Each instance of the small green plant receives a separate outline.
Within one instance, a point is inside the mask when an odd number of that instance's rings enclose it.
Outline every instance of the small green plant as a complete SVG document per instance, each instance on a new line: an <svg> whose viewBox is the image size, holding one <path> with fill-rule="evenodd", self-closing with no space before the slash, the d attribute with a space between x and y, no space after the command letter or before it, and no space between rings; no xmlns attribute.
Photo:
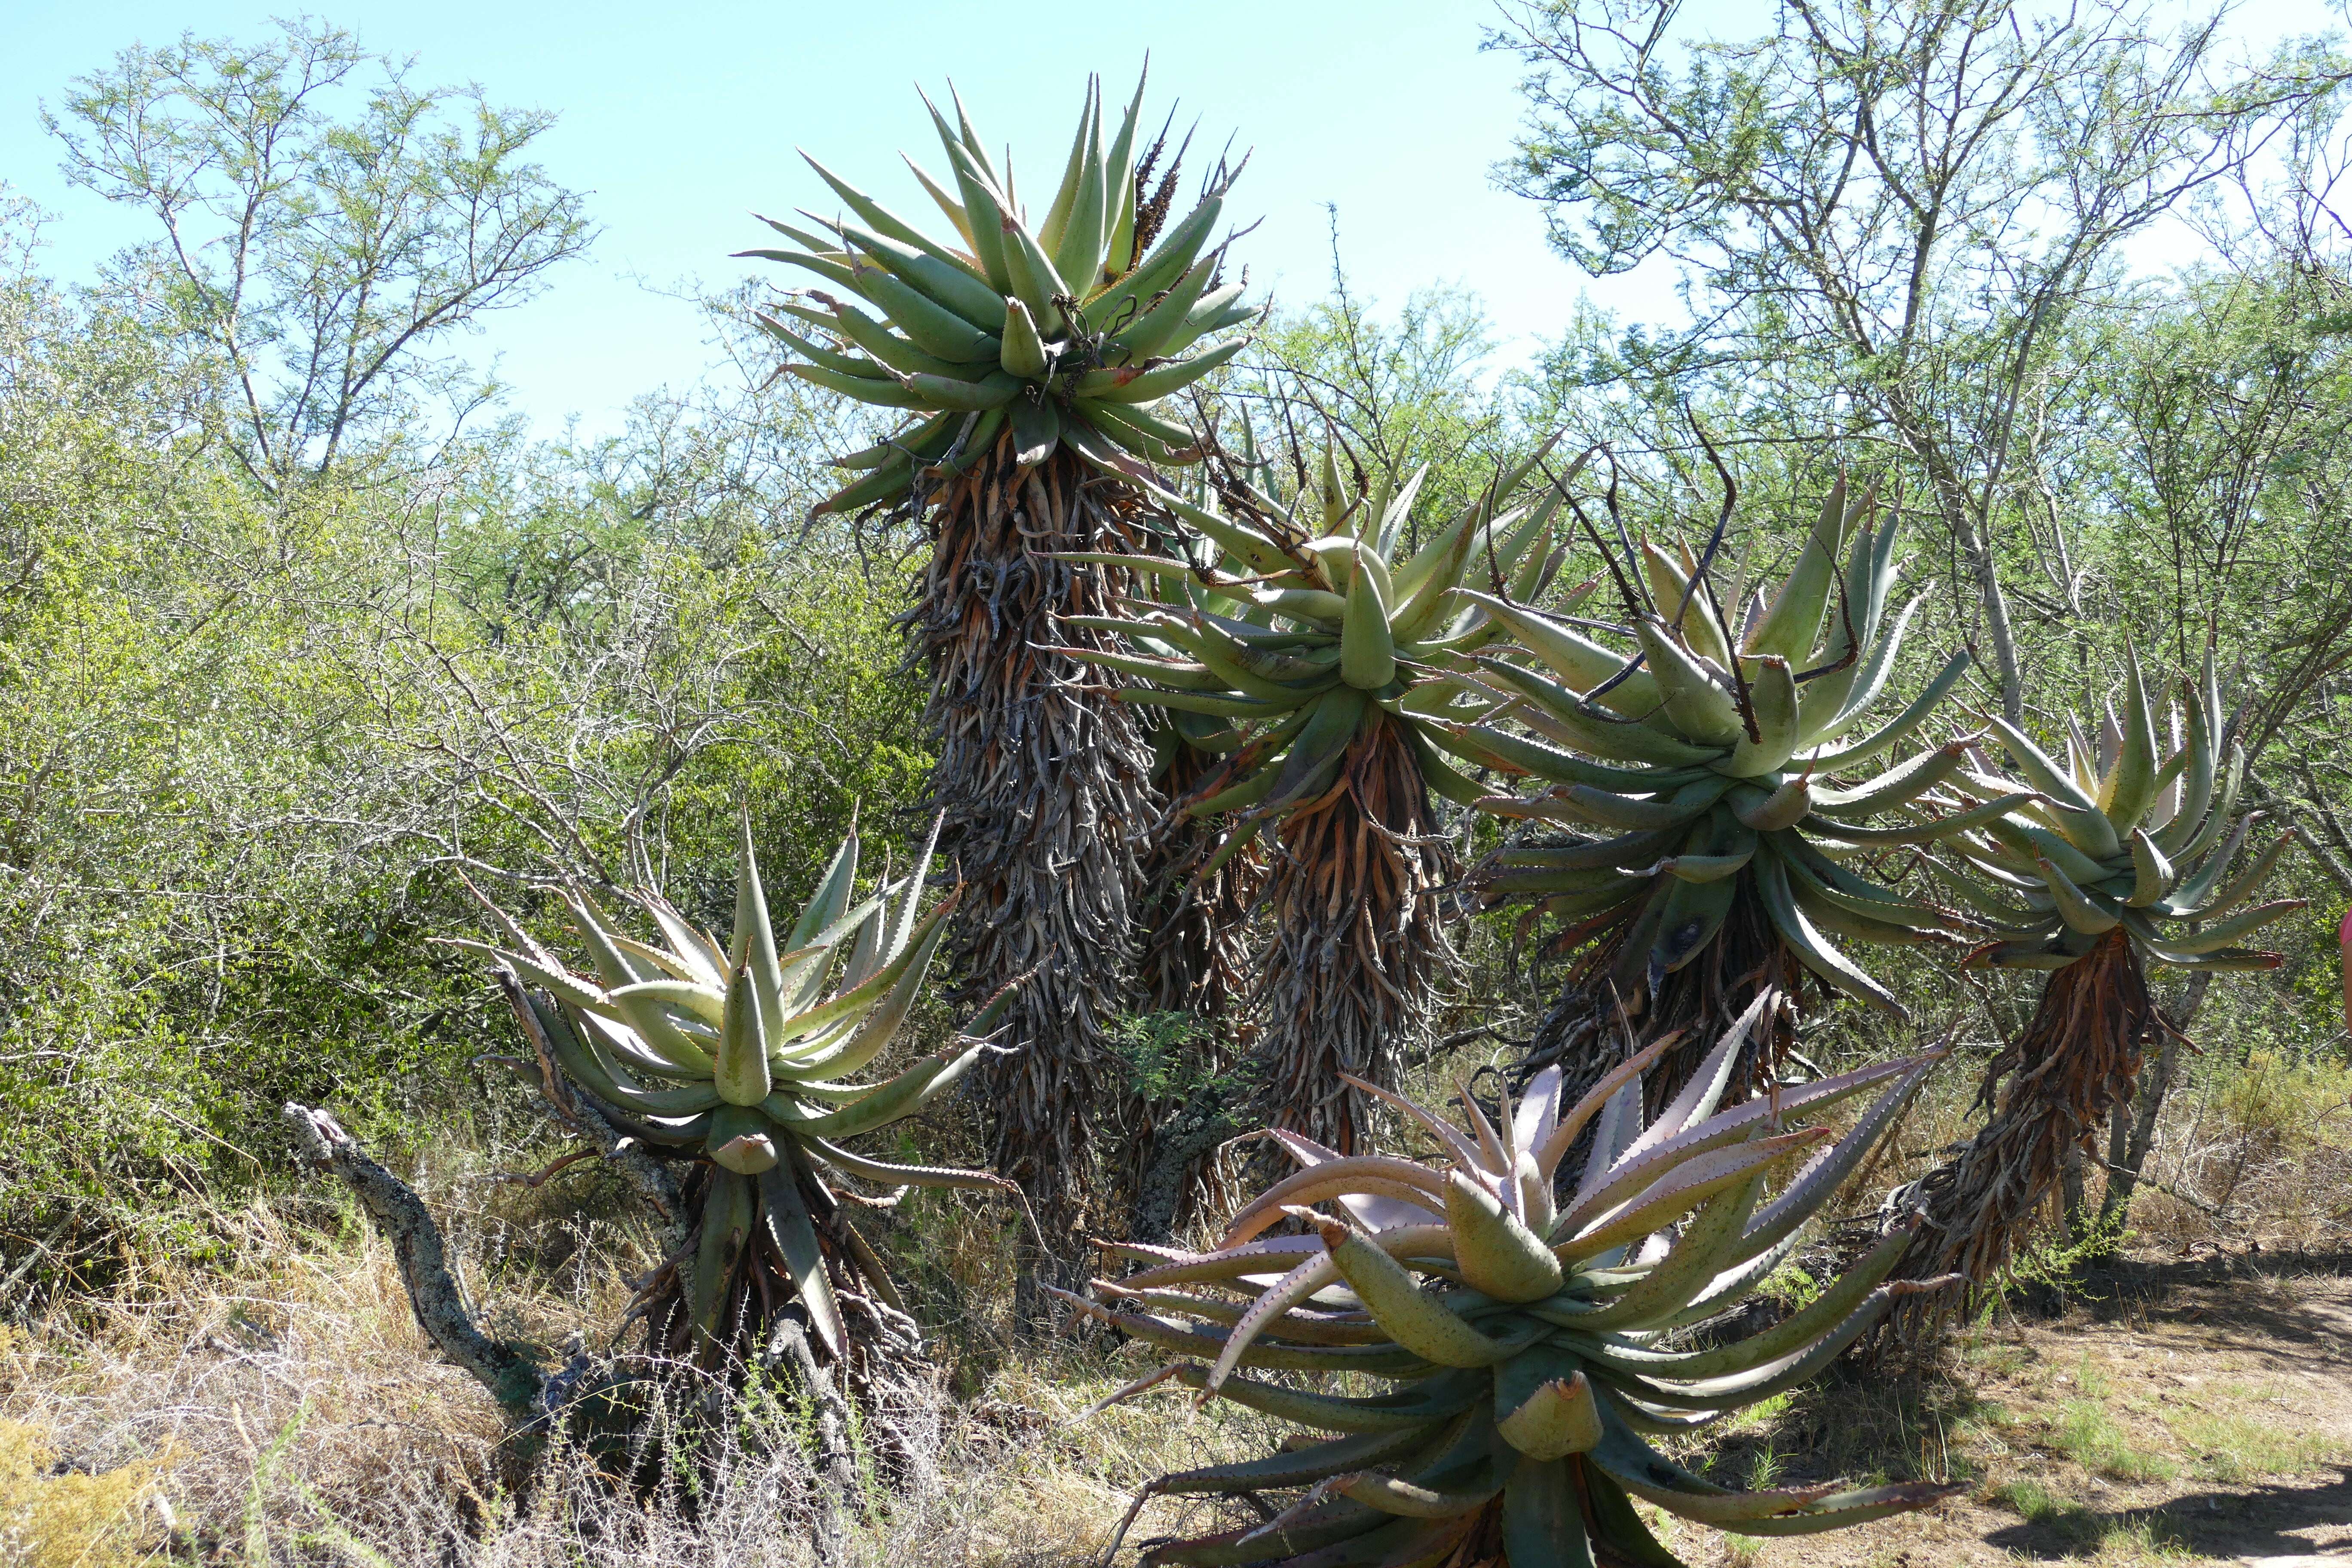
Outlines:
<svg viewBox="0 0 2352 1568"><path fill-rule="evenodd" d="M2330 1434L2286 1426L2273 1421L2202 1412L2173 1417L2169 1424L2177 1437L2194 1456L2193 1468L2204 1479L2238 1484L2260 1476L2290 1476L2305 1473L2333 1463L2344 1455L2347 1446Z"/></svg>
<svg viewBox="0 0 2352 1568"><path fill-rule="evenodd" d="M1759 1430L1776 1421L1789 1411L1794 1397L1792 1394L1783 1393L1761 1399L1731 1415L1727 1430L1733 1431Z"/></svg>
<svg viewBox="0 0 2352 1568"><path fill-rule="evenodd" d="M1150 1102L1181 1100L1203 1089L1234 1087L1245 1076L1238 1068L1222 1073L1203 1071L1202 1055L1194 1048L1211 1037L1210 1025L1195 1016L1182 1012L1164 1011L1116 1016L1105 1025L1105 1040L1126 1069L1126 1087L1134 1096Z"/></svg>
<svg viewBox="0 0 2352 1568"><path fill-rule="evenodd" d="M1992 1489L1991 1500L2016 1511L2030 1523L2047 1523L2068 1510L2069 1506L2063 1503L2040 1482L2030 1479L2020 1478L2003 1481Z"/></svg>
<svg viewBox="0 0 2352 1568"><path fill-rule="evenodd" d="M2163 1457L2135 1447L2127 1435L2099 1403L2087 1399L2070 1402L2063 1408L2062 1418L2054 1436L2054 1447L2088 1470L2109 1479L2133 1481L2169 1479L2178 1468Z"/></svg>
<svg viewBox="0 0 2352 1568"><path fill-rule="evenodd" d="M2076 1281L2085 1265L2113 1255L2125 1234L2121 1215L2110 1216L2085 1216L2087 1222L2081 1235L2070 1237L2055 1230L2042 1232L2018 1244L2009 1256L2002 1271L2011 1286L2037 1287L2063 1296ZM1993 1299L1990 1293L1984 1305L1990 1310Z"/></svg>
<svg viewBox="0 0 2352 1568"><path fill-rule="evenodd" d="M2015 1376L2022 1373L2033 1361L2033 1353L2022 1344L1992 1337L1982 1324L1976 1324L1956 1337L1962 1358L1972 1367L1988 1375L1999 1377Z"/></svg>
<svg viewBox="0 0 2352 1568"><path fill-rule="evenodd" d="M1803 1268L1792 1262L1781 1266L1769 1276L1759 1289L1758 1295L1772 1301L1785 1312L1801 1311L1820 1297L1822 1284Z"/></svg>

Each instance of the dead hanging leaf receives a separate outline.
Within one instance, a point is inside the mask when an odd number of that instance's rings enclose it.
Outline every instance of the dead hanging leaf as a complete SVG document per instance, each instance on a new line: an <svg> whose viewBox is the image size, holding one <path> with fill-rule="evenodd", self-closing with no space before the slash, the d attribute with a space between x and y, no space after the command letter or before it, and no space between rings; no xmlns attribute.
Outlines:
<svg viewBox="0 0 2352 1568"><path fill-rule="evenodd" d="M932 801L946 815L940 847L972 889L959 912L950 947L963 1004L987 996L1013 977L1027 975L1001 1040L1015 1051L989 1058L975 1073L975 1091L988 1110L994 1166L1021 1185L1049 1243L1077 1248L1094 1192L1090 1179L1109 1095L1103 1024L1122 1010L1130 962L1132 906L1141 880L1136 831L1160 816L1146 746L1132 710L1087 690L1089 670L1049 647L1098 646L1099 637L1061 625L1058 616L1101 615L1126 581L1108 567L1045 559L1046 552L1137 552L1143 544L1135 494L1126 484L1097 474L1065 447L1034 469L1018 468L1008 438L940 491L928 515L933 545L916 605L907 615L911 657L929 680L926 718L937 747Z"/></svg>
<svg viewBox="0 0 2352 1568"><path fill-rule="evenodd" d="M1436 894L1455 871L1412 751L1393 725L1374 721L1353 742L1331 788L1285 817L1278 829L1268 892L1274 931L1255 996L1265 1005L1266 1023L1254 1054L1264 1073L1264 1098L1273 1123L1347 1152L1360 1146L1370 1130L1370 1099L1342 1079L1345 1073L1387 1087L1395 1085L1402 1050L1423 1026L1439 980L1455 963L1437 915Z"/></svg>
<svg viewBox="0 0 2352 1568"><path fill-rule="evenodd" d="M1629 1055L1670 1033L1683 1032L1644 1077L1644 1100L1653 1116L1678 1095L1708 1051L1769 986L1780 996L1766 1026L1752 1030L1735 1064L1727 1097L1736 1100L1764 1089L1787 1061L1807 991L1807 972L1777 935L1758 901L1742 891L1715 937L1694 961L1664 975L1654 996L1647 991L1650 930L1641 918L1644 901L1639 897L1549 936L1540 956L1575 955L1558 998L1542 1018L1514 1075L1520 1083L1555 1062L1563 1068L1563 1093L1578 1095Z"/></svg>

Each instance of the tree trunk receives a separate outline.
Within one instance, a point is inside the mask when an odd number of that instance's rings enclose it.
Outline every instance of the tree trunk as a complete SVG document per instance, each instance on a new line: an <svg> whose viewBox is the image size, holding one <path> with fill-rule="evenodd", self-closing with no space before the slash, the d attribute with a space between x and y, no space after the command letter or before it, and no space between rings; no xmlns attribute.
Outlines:
<svg viewBox="0 0 2352 1568"><path fill-rule="evenodd" d="M2068 1151L2061 1163L2061 1199L2062 1228L2070 1244L2080 1244L2087 1236L2086 1189L2084 1149L2077 1147Z"/></svg>
<svg viewBox="0 0 2352 1568"><path fill-rule="evenodd" d="M912 625L914 649L931 679L927 717L938 746L932 794L945 818L940 846L968 889L955 917L953 953L968 1006L1016 982L1021 985L1000 1043L1013 1048L974 1073L972 1092L987 1115L995 1166L1023 1188L1054 1257L1045 1267L1066 1275L1080 1258L1096 1186L1097 1140L1105 1110L1116 1107L1103 1027L1124 1005L1139 872L1137 832L1159 816L1147 748L1131 710L1104 697L1090 668L1051 648L1102 642L1061 617L1107 614L1122 583L1106 567L1048 559L1049 552L1139 551L1133 494L1123 482L1099 475L1064 446L1036 468L1019 468L1009 434L970 471L949 481L929 513L935 542ZM1022 1303L1034 1305L1034 1258L1024 1258Z"/></svg>
<svg viewBox="0 0 2352 1568"><path fill-rule="evenodd" d="M543 1402L550 1374L527 1350L514 1343L491 1339L477 1329L448 1264L442 1236L425 1205L412 1189L363 1152L331 1113L289 1101L281 1110L303 1158L315 1168L333 1173L344 1183L392 1250L416 1321L436 1349L481 1384L499 1405L512 1433L524 1431L547 1414Z"/></svg>
<svg viewBox="0 0 2352 1568"><path fill-rule="evenodd" d="M1166 731L1173 746L1153 781L1167 803L1170 817L1151 840L1142 858L1144 895L1139 902L1138 990L1150 1009L1213 1021L1223 1019L1249 989L1249 957L1244 926L1265 880L1265 857L1253 845L1212 872L1202 870L1224 837L1215 824L1185 816L1181 809L1218 763Z"/></svg>
<svg viewBox="0 0 2352 1568"><path fill-rule="evenodd" d="M1266 1022L1254 1056L1271 1122L1349 1154L1368 1148L1371 1098L1344 1080L1343 1074L1393 1089L1402 1048L1424 1024L1436 981L1454 961L1435 910L1436 892L1454 875L1454 858L1431 809L1427 791L1403 735L1372 710L1374 720L1353 742L1330 789L1282 819L1272 871L1273 941L1263 959Z"/></svg>
<svg viewBox="0 0 2352 1568"><path fill-rule="evenodd" d="M2100 1227L2103 1234L2119 1237L2127 1220L2129 1205L2152 1149L2158 1116L2176 1077L2181 1044L2210 984L2211 972L2200 970L2190 976L2176 1019L2167 1021L2158 1058L2153 1069L2144 1073L2137 1091L2137 1114L2126 1132L2123 1105L2117 1105L2116 1115L2116 1138L2110 1142L2120 1146L2109 1154L2108 1185L2101 1206Z"/></svg>
<svg viewBox="0 0 2352 1568"><path fill-rule="evenodd" d="M1956 1272L1978 1288L1993 1280L2033 1227L2053 1191L2066 1184L2068 1166L2094 1149L2116 1108L2129 1101L2145 1047L2162 1026L2137 952L2118 927L2079 960L2050 975L2031 1023L1989 1063L1976 1104L1995 1112L1965 1151L1918 1184L1924 1222L1894 1277L1920 1279ZM1958 1307L1950 1292L1906 1299L1891 1321L1898 1337L1917 1342ZM2070 1212L2080 1212L2081 1199L2069 1193Z"/></svg>
<svg viewBox="0 0 2352 1568"><path fill-rule="evenodd" d="M2300 844L2344 893L2352 895L2352 838L2327 803L2307 757L2298 756L2293 761L2297 778L2304 790L2305 813L2287 813L2289 827ZM2268 808L2276 809L2284 804L2250 774L2247 781L2250 792ZM2299 817L2306 813L2319 826L2315 835Z"/></svg>
<svg viewBox="0 0 2352 1568"><path fill-rule="evenodd" d="M1716 936L1689 963L1661 977L1654 995L1646 989L1650 933L1633 909L1607 929L1572 965L1559 996L1539 1022L1530 1046L1515 1074L1522 1082L1555 1062L1562 1068L1564 1102L1571 1103L1625 1057L1672 1031L1684 1033L1643 1076L1645 1104L1654 1117L1680 1092L1705 1057L1768 987L1783 999L1741 1048L1726 1096L1733 1101L1767 1087L1793 1047L1805 971L1771 929L1745 871L1731 910Z"/></svg>
<svg viewBox="0 0 2352 1568"><path fill-rule="evenodd" d="M2012 725L2021 726L2024 723L2021 670L2005 595L2000 586L1987 525L1981 527L1961 521L1958 528L1984 615L1987 639L1991 645L2000 685L2003 716Z"/></svg>

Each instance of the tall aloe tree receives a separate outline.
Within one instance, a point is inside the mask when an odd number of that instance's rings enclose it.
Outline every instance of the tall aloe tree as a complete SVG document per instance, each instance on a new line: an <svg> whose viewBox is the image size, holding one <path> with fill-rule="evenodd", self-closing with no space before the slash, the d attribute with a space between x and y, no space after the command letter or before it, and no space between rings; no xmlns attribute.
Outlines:
<svg viewBox="0 0 2352 1568"><path fill-rule="evenodd" d="M999 1168L1027 1190L1049 1237L1078 1235L1097 1108L1106 1103L1103 1025L1123 1002L1139 869L1135 829L1156 816L1148 749L1130 712L1086 693L1056 620L1103 613L1126 584L1117 568L1066 560L1067 552L1137 549L1149 526L1138 481L1152 464L1196 458L1200 440L1161 401L1232 359L1244 339L1197 346L1246 319L1240 283L1224 281L1216 229L1232 172L1219 166L1191 212L1169 224L1176 168L1147 188L1160 150L1137 147L1141 89L1108 128L1098 89L1089 85L1079 130L1046 212L1033 220L964 113L931 115L949 165L945 181L914 171L950 228L936 239L819 164L844 213L801 226L770 220L793 247L750 252L814 273L827 288L804 290L762 323L800 357L789 372L859 402L907 414L885 441L837 461L860 474L816 510L910 519L929 531L930 555L909 620L914 651L929 676L943 846L969 888L956 918L953 953L971 999L1027 976L1010 1023L1016 1053L990 1061L980 1077Z"/></svg>
<svg viewBox="0 0 2352 1568"><path fill-rule="evenodd" d="M1657 1104L1679 1092L1704 1048L1767 991L1781 999L1768 1024L1748 1036L1736 1073L1742 1087L1757 1086L1790 1047L1805 978L1899 1015L1895 997L1848 956L1841 943L1949 943L1974 925L1969 918L1888 886L1869 865L1874 852L1926 843L1997 816L2024 795L1931 817L1911 807L1964 763L1964 743L1929 747L1890 767L1881 759L1913 737L1965 670L1966 654L1954 654L1916 700L1864 729L1886 692L1906 629L1925 592L1887 622L1885 612L1897 574L1895 519L1873 523L1869 497L1849 498L1842 479L1832 490L1792 568L1769 603L1743 584L1719 598L1709 570L1733 509L1727 488L1724 519L1704 552L1645 542L1626 559L1609 558L1625 619L1620 625L1572 614L1595 585L1584 584L1563 612L1471 595L1516 637L1515 646L1479 653L1454 677L1461 689L1497 703L1479 722L1455 726L1460 752L1552 788L1538 795L1489 798L1481 806L1507 819L1572 827L1572 837L1508 842L1478 874L1488 902L1524 902L1559 921L1552 950L1581 953L1537 1034L1528 1069L1562 1063L1572 1085L1594 1079L1614 1061L1621 1017L1652 1039L1682 1033L1648 1083ZM1749 603L1736 630L1724 606Z"/></svg>
<svg viewBox="0 0 2352 1568"><path fill-rule="evenodd" d="M1918 1195L1928 1224L1904 1270L1916 1276L1958 1271L1979 1285L1996 1275L2078 1155L2093 1151L2112 1113L2133 1098L2147 1049L2168 1027L2147 984L2150 965L2222 973L2274 969L2281 955L2242 945L2257 931L2306 906L2299 899L2249 904L2293 838L2285 834L2240 863L2257 814L2232 817L2246 758L2234 742L2222 753L2224 712L2210 655L2200 681L2184 679L2170 716L2170 747L2160 745L2137 653L2126 644L2120 715L2109 701L2095 744L2070 718L2063 763L2003 719L1988 721L2016 772L1965 769L1950 781L1955 795L2022 804L1947 843L1936 873L1952 893L1993 924L1996 938L1969 955L1973 965L2050 973L2031 1021L1989 1064L1977 1101L1992 1115L1964 1152L1924 1179ZM1913 1306L1905 1327L1916 1330L1936 1309Z"/></svg>
<svg viewBox="0 0 2352 1568"><path fill-rule="evenodd" d="M1462 591L1471 575L1522 595L1539 592L1561 559L1549 540L1549 510L1497 512L1535 468L1532 459L1404 555L1421 476L1364 494L1325 453L1319 480L1285 504L1237 478L1222 488L1234 516L1161 491L1160 502L1201 536L1197 558L1120 563L1182 586L1181 608L1136 599L1117 617L1074 619L1072 628L1124 635L1130 653L1070 648L1070 656L1148 682L1118 692L1120 700L1170 710L1195 746L1221 758L1180 808L1196 817L1223 817L1226 837L1209 870L1275 828L1268 890L1274 932L1258 983L1267 1016L1254 1052L1274 1123L1349 1152L1367 1135L1368 1088L1394 1084L1397 1049L1423 1022L1439 969L1449 961L1434 899L1453 869L1431 792L1466 803L1483 792L1447 764L1431 741L1440 716L1469 708L1441 679L1440 661L1498 635L1500 626Z"/></svg>

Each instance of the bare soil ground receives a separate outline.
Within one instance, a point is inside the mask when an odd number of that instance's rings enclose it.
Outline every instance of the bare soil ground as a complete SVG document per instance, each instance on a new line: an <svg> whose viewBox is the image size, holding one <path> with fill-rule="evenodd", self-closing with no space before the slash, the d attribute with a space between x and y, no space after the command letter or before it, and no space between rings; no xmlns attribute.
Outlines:
<svg viewBox="0 0 2352 1568"><path fill-rule="evenodd" d="M1742 1426L1717 1452L1716 1475L1738 1483L1878 1474L1966 1482L1969 1490L1934 1512L1797 1541L1748 1543L1685 1528L1674 1546L1696 1564L1878 1568L2072 1561L2113 1565L2352 1563L2352 1257L2207 1256L2126 1265L2091 1283L2091 1297L2049 1317L2009 1318L1966 1331L1941 1363L1927 1370L1865 1372L1852 1368Z"/></svg>

